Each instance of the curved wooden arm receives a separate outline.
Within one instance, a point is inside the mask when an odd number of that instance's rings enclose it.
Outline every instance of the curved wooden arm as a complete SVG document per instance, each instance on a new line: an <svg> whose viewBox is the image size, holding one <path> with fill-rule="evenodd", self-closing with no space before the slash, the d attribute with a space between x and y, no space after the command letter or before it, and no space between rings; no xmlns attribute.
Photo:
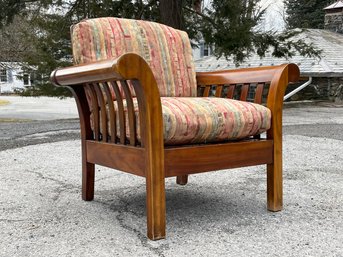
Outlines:
<svg viewBox="0 0 343 257"><path fill-rule="evenodd" d="M290 82L294 82L298 81L300 74L298 66L294 64L285 64L278 66L270 66L254 68L249 68L233 70L228 70L208 72L197 72L197 83L201 86L230 84L228 85L245 84L263 84L270 83L267 99L267 105L274 113L274 109L279 107L275 106L276 102L280 102L282 108L283 98L287 86Z"/></svg>
<svg viewBox="0 0 343 257"><path fill-rule="evenodd" d="M140 116L141 128L141 142L143 146L149 148L148 145L158 145L163 147L163 135L162 112L160 97L156 81L152 72L149 66L143 58L134 53L127 53L116 59L112 59L103 61L99 61L55 70L51 74L51 81L58 86L66 86L70 87L78 103L83 101L83 106L79 107L80 116L87 116L87 110L85 99L78 99L82 90L75 90L80 86L86 85L92 87L93 83L97 83L115 81L131 80L135 90L140 112ZM81 98L85 98L84 92Z"/></svg>
<svg viewBox="0 0 343 257"><path fill-rule="evenodd" d="M67 86L75 88L75 86L84 84L91 85L94 83L123 80L132 80L135 90L141 115L140 120L144 126L141 126L142 142L143 146L149 144L148 141L151 141L151 134L155 140L163 142L163 138L162 111L159 92L155 78L149 66L143 58L134 53L127 53L116 59L112 59L103 61L99 61L55 70L51 73L51 82L58 86Z"/></svg>
<svg viewBox="0 0 343 257"><path fill-rule="evenodd" d="M283 105L283 97L285 93L285 91L287 87L290 82L296 82L298 81L300 76L300 72L298 66L294 64L285 64L278 66L278 69L276 69L271 80L270 79L271 82L268 94L267 103L267 107L271 109L275 109L271 111L273 111L277 110L274 108L280 108L278 107L274 105L278 102L282 103L280 107L281 109Z"/></svg>
<svg viewBox="0 0 343 257"><path fill-rule="evenodd" d="M124 79L116 70L118 59L110 59L108 60L100 61L63 68L54 70L50 75L50 79L53 84L57 86L70 86L79 84L101 82L117 80L121 80Z"/></svg>
<svg viewBox="0 0 343 257"><path fill-rule="evenodd" d="M140 110L141 120L146 125L142 127L143 131L141 131L144 140L143 145L152 147L152 144L158 144L153 147L163 147L163 131L162 110L159 91L157 85L155 78L149 66L143 58L136 54L125 54L116 61L115 69L122 77L126 79L139 81L139 83L133 83L135 90Z"/></svg>
<svg viewBox="0 0 343 257"><path fill-rule="evenodd" d="M201 85L216 84L241 84L248 83L269 82L273 80L274 76L278 71L282 70L286 67L290 67L290 71L288 74L289 78L289 82L296 82L299 78L299 70L295 64L285 64L278 66L268 66L252 68L247 68L231 70L225 70L206 72L197 72L196 75L197 79L197 83Z"/></svg>

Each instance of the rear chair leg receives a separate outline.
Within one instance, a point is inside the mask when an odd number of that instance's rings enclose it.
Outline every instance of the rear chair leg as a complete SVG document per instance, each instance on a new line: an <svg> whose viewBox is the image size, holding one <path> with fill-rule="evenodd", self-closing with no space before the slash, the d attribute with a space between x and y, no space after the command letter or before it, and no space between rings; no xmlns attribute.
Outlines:
<svg viewBox="0 0 343 257"><path fill-rule="evenodd" d="M181 176L177 176L176 181L177 184L182 185L186 185L188 181L188 175L179 175Z"/></svg>
<svg viewBox="0 0 343 257"><path fill-rule="evenodd" d="M95 169L95 165L91 163L89 163L84 160L82 162L82 199L86 201L90 201L93 200L94 196L94 187Z"/></svg>
<svg viewBox="0 0 343 257"><path fill-rule="evenodd" d="M275 151L274 154L274 160L272 164L268 164L267 167L267 207L269 211L273 211L274 212L282 210L283 202L283 194L282 163L282 159L281 154L275 154Z"/></svg>

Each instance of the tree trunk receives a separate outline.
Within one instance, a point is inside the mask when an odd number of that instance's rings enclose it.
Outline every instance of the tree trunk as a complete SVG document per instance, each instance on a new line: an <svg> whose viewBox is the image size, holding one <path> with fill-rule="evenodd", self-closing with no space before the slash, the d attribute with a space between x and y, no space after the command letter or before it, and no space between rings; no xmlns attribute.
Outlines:
<svg viewBox="0 0 343 257"><path fill-rule="evenodd" d="M160 0L159 7L161 19L161 22L166 25L170 26L174 28L182 30L184 29L184 25L182 12L182 8L183 0Z"/></svg>
<svg viewBox="0 0 343 257"><path fill-rule="evenodd" d="M201 13L201 10L202 0L194 0L193 3L193 8L197 13Z"/></svg>

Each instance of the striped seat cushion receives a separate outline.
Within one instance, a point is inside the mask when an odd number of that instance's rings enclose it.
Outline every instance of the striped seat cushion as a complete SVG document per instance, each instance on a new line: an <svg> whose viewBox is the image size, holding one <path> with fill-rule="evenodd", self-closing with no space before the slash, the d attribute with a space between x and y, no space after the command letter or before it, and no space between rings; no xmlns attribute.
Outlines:
<svg viewBox="0 0 343 257"><path fill-rule="evenodd" d="M259 134L269 129L271 124L271 113L269 109L261 105L252 103L223 98L205 97L198 97L194 98L186 97L181 98L171 97L161 97L164 131L164 141L166 145L176 145L198 143L208 143L240 139ZM140 131L138 119L138 107L136 99L134 102L136 115L138 140L140 141ZM128 119L126 115L126 134L129 138L129 128ZM117 129L119 137L119 122L117 118Z"/></svg>
<svg viewBox="0 0 343 257"><path fill-rule="evenodd" d="M180 96L185 97L196 96L196 84L195 71L192 54L192 50L187 33L158 23L146 21L107 17L109 18L100 18L84 20L72 27L72 43L74 62L78 64L119 57L123 54L131 52L137 53L145 59L151 68L157 82L161 96Z"/></svg>
<svg viewBox="0 0 343 257"><path fill-rule="evenodd" d="M271 113L269 109L261 105L229 99L210 97L203 98L197 97L195 98L165 98L161 99L162 103L164 130L164 139L166 144L207 143L231 140L236 139L241 139L261 133L269 129L271 122Z"/></svg>

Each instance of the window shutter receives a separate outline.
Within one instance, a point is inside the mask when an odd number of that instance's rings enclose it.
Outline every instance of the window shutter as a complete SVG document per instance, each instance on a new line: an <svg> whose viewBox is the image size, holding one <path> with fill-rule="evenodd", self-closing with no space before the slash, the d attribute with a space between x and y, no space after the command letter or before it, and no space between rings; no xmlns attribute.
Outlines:
<svg viewBox="0 0 343 257"><path fill-rule="evenodd" d="M12 69L8 69L7 74L7 79L8 83L13 83L13 73Z"/></svg>

